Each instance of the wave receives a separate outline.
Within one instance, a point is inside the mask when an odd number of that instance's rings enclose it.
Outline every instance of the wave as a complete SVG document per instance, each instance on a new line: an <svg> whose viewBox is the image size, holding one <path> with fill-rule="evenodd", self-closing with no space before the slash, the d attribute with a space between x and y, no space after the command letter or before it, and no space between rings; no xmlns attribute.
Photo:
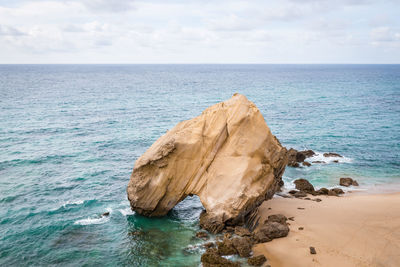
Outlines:
<svg viewBox="0 0 400 267"><path fill-rule="evenodd" d="M104 216L103 216L99 218L88 218L79 220L74 222L75 225L87 225L98 224L102 224L108 221L109 219L108 217Z"/></svg>
<svg viewBox="0 0 400 267"><path fill-rule="evenodd" d="M325 157L323 154L326 152L315 152L315 155L311 157L306 159L308 162L313 163L311 162L316 161L325 162L326 164L333 163L350 163L354 160L352 159L344 156L340 157Z"/></svg>
<svg viewBox="0 0 400 267"><path fill-rule="evenodd" d="M76 200L74 201L67 201L63 203L62 207L65 208L70 205L79 205L83 204L85 200Z"/></svg>
<svg viewBox="0 0 400 267"><path fill-rule="evenodd" d="M127 209L119 209L119 212L124 216L134 215L136 213L129 208L125 208Z"/></svg>

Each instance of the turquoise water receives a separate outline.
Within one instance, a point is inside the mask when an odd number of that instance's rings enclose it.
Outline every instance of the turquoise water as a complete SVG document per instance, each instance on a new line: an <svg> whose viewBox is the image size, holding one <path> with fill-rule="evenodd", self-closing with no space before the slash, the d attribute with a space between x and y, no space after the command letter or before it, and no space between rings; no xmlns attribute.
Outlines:
<svg viewBox="0 0 400 267"><path fill-rule="evenodd" d="M149 219L131 213L125 191L134 162L155 140L178 122L199 115L204 108L229 98L235 91L244 94L258 106L272 131L286 147L313 149L318 152L336 152L345 156L340 163L323 164L301 169L287 168L284 178L289 189L292 180L301 177L308 178L318 186L334 186L342 175L356 178L363 188L379 185L400 183L400 65L0 65L0 204L0 265L35 265L90 266L97 265L118 266L122 265L143 266L199 266L201 249L197 247L201 242L192 236L198 228L198 216L203 208L196 198L186 199L165 218ZM111 216L100 217L107 210Z"/></svg>

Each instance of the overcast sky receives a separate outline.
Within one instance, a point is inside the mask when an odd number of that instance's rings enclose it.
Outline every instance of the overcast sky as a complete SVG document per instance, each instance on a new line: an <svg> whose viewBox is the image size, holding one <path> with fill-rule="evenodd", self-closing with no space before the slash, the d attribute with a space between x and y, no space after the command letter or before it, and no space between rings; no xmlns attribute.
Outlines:
<svg viewBox="0 0 400 267"><path fill-rule="evenodd" d="M179 0L0 0L0 63L400 63L400 0L293 0L265 1L249 0L243 1Z"/></svg>

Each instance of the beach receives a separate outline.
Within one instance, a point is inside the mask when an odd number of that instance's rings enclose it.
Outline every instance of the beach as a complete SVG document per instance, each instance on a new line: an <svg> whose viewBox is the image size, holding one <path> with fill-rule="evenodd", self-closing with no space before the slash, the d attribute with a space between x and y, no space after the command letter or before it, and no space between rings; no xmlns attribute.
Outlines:
<svg viewBox="0 0 400 267"><path fill-rule="evenodd" d="M273 214L282 214L289 218L293 216L293 221L289 219L290 231L288 237L275 239L270 242L256 245L253 249L255 255L264 254L268 260L266 263L274 267L297 266L400 266L400 193L376 194L372 195L355 193L349 193L339 197L317 196L323 201L319 202L295 198L274 197L272 200L264 202L259 209L260 221ZM316 254L310 254L310 246L316 248ZM311 200L317 197L310 196Z"/></svg>

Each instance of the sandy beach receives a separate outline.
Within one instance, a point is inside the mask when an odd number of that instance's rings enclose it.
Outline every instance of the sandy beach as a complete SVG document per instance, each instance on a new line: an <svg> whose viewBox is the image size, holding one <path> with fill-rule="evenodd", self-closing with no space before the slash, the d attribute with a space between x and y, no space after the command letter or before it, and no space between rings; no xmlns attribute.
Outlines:
<svg viewBox="0 0 400 267"><path fill-rule="evenodd" d="M283 214L288 217L294 217L293 221L289 220L290 226L290 232L287 237L276 239L270 242L257 245L253 248L255 255L264 254L269 261L264 265L269 264L273 267L288 266L400 266L400 193L369 195L350 193L340 197L332 197L318 196L323 201L319 202L300 199L276 197L269 201L264 202L259 209L260 215L263 219L272 214ZM310 254L310 246L315 247L317 254ZM305 229L300 230L301 226Z"/></svg>

